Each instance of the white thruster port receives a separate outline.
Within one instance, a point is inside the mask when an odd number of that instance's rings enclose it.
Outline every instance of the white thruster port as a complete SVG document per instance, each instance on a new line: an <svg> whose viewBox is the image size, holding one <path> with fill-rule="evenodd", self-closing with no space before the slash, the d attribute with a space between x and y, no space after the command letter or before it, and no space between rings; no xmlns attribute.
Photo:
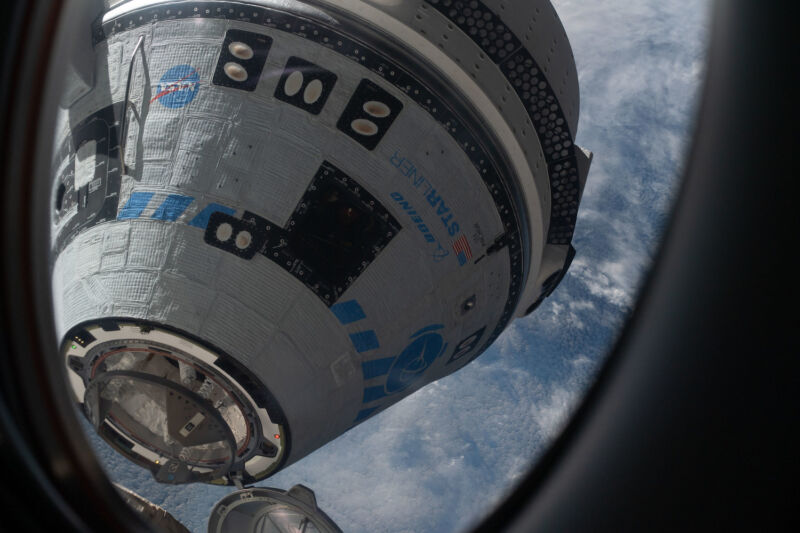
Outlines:
<svg viewBox="0 0 800 533"><path fill-rule="evenodd" d="M351 124L351 128L357 133L361 135L368 136L372 136L378 133L378 126L373 122L369 120L365 119L355 119Z"/></svg>
<svg viewBox="0 0 800 533"><path fill-rule="evenodd" d="M323 91L323 84L319 79L315 79L310 82L306 88L304 92L304 102L309 105L313 104L317 102L321 96Z"/></svg>
<svg viewBox="0 0 800 533"><path fill-rule="evenodd" d="M304 77L301 71L293 71L287 78L284 85L284 91L287 96L292 97L298 93L302 87L304 81Z"/></svg>
<svg viewBox="0 0 800 533"><path fill-rule="evenodd" d="M217 228L216 233L216 237L219 242L224 242L228 241L231 237L233 233L233 227L228 223L221 223Z"/></svg>
<svg viewBox="0 0 800 533"><path fill-rule="evenodd" d="M252 236L250 232L243 230L237 234L236 239L236 244L237 248L243 250L248 248L252 242Z"/></svg>
<svg viewBox="0 0 800 533"><path fill-rule="evenodd" d="M228 48L231 54L239 59L245 60L249 60L253 57L254 53L251 47L245 43L237 41L230 43Z"/></svg>
<svg viewBox="0 0 800 533"><path fill-rule="evenodd" d="M243 66L237 63L229 62L224 65L224 71L228 77L237 82L242 82L247 80L248 76L247 72Z"/></svg>
<svg viewBox="0 0 800 533"><path fill-rule="evenodd" d="M376 118L383 118L388 117L391 112L390 108L386 104L382 102L376 101L367 101L363 106L363 110L368 114Z"/></svg>

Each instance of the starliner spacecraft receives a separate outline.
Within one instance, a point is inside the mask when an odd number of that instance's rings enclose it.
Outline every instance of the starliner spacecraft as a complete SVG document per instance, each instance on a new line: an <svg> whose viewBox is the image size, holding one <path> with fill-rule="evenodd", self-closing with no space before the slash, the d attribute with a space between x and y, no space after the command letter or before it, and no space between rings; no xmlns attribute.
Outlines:
<svg viewBox="0 0 800 533"><path fill-rule="evenodd" d="M486 350L513 320L531 313L562 279L575 253L570 243L592 155L574 144L580 103L575 63L565 31L548 0L371 0L107 1L89 5L81 53L69 58L67 89L60 106L52 166L52 282L61 354L76 401L99 434L120 453L166 483L206 482L239 486L265 479L427 384L460 369Z"/></svg>

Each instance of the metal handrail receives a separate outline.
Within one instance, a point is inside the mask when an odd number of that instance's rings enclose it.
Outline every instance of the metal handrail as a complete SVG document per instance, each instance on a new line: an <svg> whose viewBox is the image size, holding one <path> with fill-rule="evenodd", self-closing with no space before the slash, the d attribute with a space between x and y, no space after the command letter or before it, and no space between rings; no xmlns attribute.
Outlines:
<svg viewBox="0 0 800 533"><path fill-rule="evenodd" d="M123 109L123 113L120 124L120 128L119 155L123 175L126 171L126 166L124 161L127 135L127 119L131 81L135 58L144 40L144 35L139 37L139 38L131 56L129 64L125 95Z"/></svg>

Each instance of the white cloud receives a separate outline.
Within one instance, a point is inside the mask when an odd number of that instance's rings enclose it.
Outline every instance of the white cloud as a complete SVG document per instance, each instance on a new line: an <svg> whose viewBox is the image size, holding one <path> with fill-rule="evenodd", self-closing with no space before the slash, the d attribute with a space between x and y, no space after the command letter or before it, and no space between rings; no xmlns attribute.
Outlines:
<svg viewBox="0 0 800 533"><path fill-rule="evenodd" d="M526 473L533 459L559 431L580 395L579 388L590 369L585 358L570 366L563 382L547 383L516 364L513 350L505 356L494 354L485 356L458 373L426 387L367 423L345 435L269 481L276 485L307 482L327 499L329 512L348 531L437 531L460 529L475 520ZM497 351L510 350L514 334L507 344Z"/></svg>
<svg viewBox="0 0 800 533"><path fill-rule="evenodd" d="M644 271L648 268L667 219L692 126L691 118L703 69L709 3L702 1L635 1L603 0L589 3L572 0L556 0L554 4L570 38L578 67L581 92L581 112L578 142L595 153L580 212L575 241L579 254L570 273L592 294L625 311L631 306Z"/></svg>
<svg viewBox="0 0 800 533"><path fill-rule="evenodd" d="M632 269L631 264L619 260L614 263L606 261L595 266L589 265L587 261L580 259L576 259L571 268L572 275L584 284L589 293L621 308L628 308L632 302L633 296L633 284L635 280L625 274Z"/></svg>

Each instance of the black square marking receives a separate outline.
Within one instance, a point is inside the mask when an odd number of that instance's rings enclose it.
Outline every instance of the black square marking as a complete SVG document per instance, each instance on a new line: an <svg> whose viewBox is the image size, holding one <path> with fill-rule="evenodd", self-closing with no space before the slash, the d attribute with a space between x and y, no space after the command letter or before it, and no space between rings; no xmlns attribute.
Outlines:
<svg viewBox="0 0 800 533"><path fill-rule="evenodd" d="M307 286L328 305L332 305L381 252L402 228L378 201L357 182L329 163L324 162L290 218L285 231L273 227L269 232L268 240L261 253L283 267Z"/></svg>
<svg viewBox="0 0 800 533"><path fill-rule="evenodd" d="M223 42L213 79L213 84L247 91L254 91L261 76L268 53L272 43L272 38L265 35L239 30L228 30Z"/></svg>
<svg viewBox="0 0 800 533"><path fill-rule="evenodd" d="M314 115L318 115L322 110L337 80L337 75L315 64L298 57L290 57L276 88L274 96L278 99L304 110Z"/></svg>
<svg viewBox="0 0 800 533"><path fill-rule="evenodd" d="M401 111L403 106L399 100L377 85L363 78L337 123L336 127L361 144L369 150L373 150L379 143Z"/></svg>

